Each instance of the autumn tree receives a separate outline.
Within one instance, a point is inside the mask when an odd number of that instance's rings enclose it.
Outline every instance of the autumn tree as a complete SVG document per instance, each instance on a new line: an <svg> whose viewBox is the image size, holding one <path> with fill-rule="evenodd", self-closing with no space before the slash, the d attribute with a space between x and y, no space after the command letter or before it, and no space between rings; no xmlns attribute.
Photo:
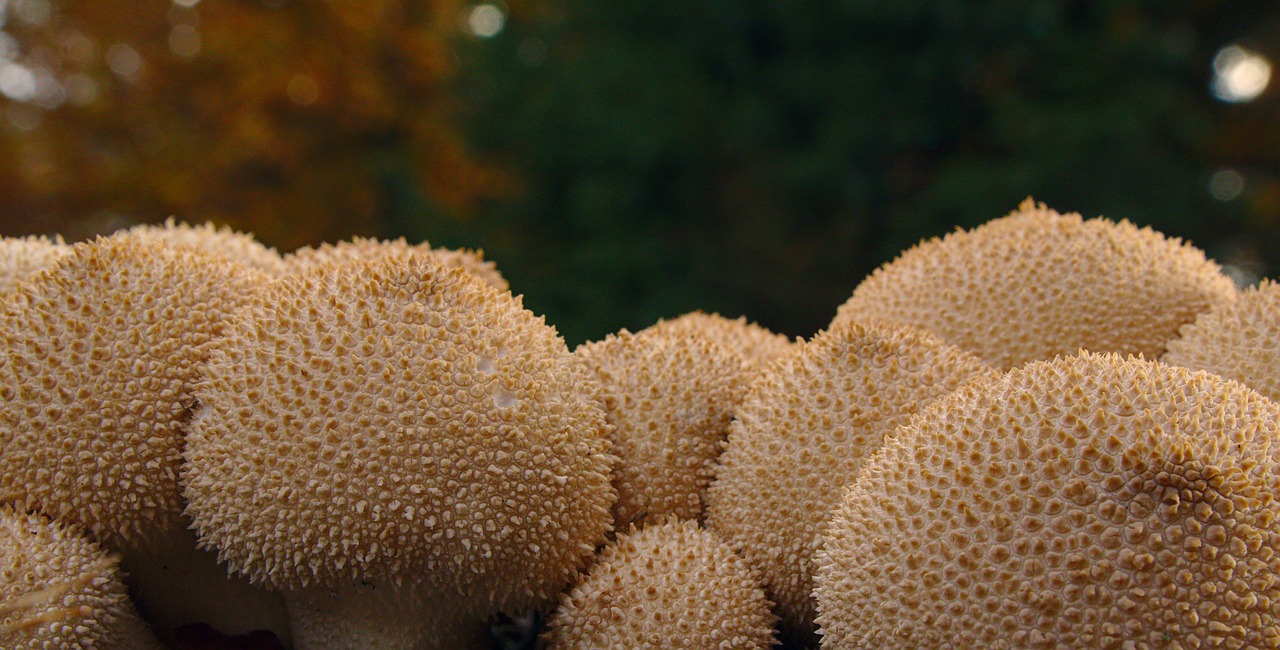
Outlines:
<svg viewBox="0 0 1280 650"><path fill-rule="evenodd" d="M171 215L195 221L210 219L245 229L282 248L355 234L383 234L409 205L418 220L429 209L459 215L503 181L471 156L452 125L456 104L443 89L456 67L450 48L458 29L459 6L455 1L184 0L117 3L58 0L15 0L6 3L0 50L0 225L6 234L58 229L73 235L111 228L115 221L157 221Z"/></svg>

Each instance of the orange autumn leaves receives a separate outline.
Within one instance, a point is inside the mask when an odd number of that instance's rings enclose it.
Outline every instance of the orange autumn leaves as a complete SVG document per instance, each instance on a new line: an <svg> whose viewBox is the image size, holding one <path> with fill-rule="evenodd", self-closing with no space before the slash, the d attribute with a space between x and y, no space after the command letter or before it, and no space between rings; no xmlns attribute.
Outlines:
<svg viewBox="0 0 1280 650"><path fill-rule="evenodd" d="M285 249L376 228L397 186L416 186L439 208L460 213L506 185L502 175L472 158L453 123L454 102L444 88L454 73L453 40L459 37L460 2L389 1L381 3L284 1L105 3L51 3L44 0L23 0L10 7L3 30L18 43L14 62L38 80L30 98L0 97L0 208L9 215L45 215L59 223L113 213L137 220L155 220L171 214L195 221L209 219L250 229ZM310 223L305 234L294 227L303 215ZM45 8L22 13L17 5Z"/></svg>

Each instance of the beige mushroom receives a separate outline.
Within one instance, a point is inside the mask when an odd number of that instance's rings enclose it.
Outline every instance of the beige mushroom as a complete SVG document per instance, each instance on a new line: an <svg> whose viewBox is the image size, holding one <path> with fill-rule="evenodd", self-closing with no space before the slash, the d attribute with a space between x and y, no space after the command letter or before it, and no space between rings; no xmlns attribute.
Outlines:
<svg viewBox="0 0 1280 650"><path fill-rule="evenodd" d="M1260 284L1243 292L1240 299L1202 314L1193 322L1183 327L1178 338L1168 343L1168 352L1160 359L1170 364L1214 373L1243 383L1273 400L1280 401L1280 284L1264 279Z"/></svg>

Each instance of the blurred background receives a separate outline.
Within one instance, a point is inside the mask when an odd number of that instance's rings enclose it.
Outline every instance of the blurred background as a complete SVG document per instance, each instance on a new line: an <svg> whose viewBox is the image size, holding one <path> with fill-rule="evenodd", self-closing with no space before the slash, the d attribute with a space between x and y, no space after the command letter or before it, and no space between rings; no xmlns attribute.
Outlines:
<svg viewBox="0 0 1280 650"><path fill-rule="evenodd" d="M1200 245L1244 285L1280 270L1280 96L1271 77L1280 53L1280 3L1251 0L970 0L898 1L689 0L653 4L583 0L326 0L0 0L0 235L60 233L72 241L142 222L209 220L253 233L279 251L358 235L426 240L437 246L484 248L528 305L558 327L571 345L696 309L744 316L782 333L807 336L823 327L862 277L917 241L1004 215L1029 194L1059 210L1133 221Z"/></svg>

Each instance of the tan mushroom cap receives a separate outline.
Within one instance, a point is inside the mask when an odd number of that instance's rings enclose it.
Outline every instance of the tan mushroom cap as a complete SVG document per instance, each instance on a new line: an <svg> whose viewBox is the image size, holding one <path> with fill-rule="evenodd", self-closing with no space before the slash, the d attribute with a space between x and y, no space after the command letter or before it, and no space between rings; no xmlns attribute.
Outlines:
<svg viewBox="0 0 1280 650"><path fill-rule="evenodd" d="M172 249L122 234L77 245L54 267L20 286L0 309L0 427L0 501L14 501L20 510L37 511L81 527L110 548L144 541L178 525L181 511L179 485L181 428L194 402L193 386L208 355L210 341L221 334L226 318L261 277L256 272L185 250Z"/></svg>
<svg viewBox="0 0 1280 650"><path fill-rule="evenodd" d="M38 272L51 267L71 250L59 235L52 238L36 236L8 237L0 238L0 295L7 294L14 290L18 282L30 278Z"/></svg>
<svg viewBox="0 0 1280 650"><path fill-rule="evenodd" d="M554 329L522 307L520 301L460 269L447 268L425 257L326 266L279 280L258 293L214 351L187 439L185 481L188 511L202 537L232 569L273 588L291 591L313 586L340 588L362 581L391 584L414 580L453 608L486 612L548 599L572 578L607 532L614 493L607 476L611 465L603 411L581 389L587 377Z"/></svg>
<svg viewBox="0 0 1280 650"><path fill-rule="evenodd" d="M1086 354L1025 365L997 379L972 384L933 404L900 430L866 464L836 510L817 559L816 595L824 648L961 648L1274 647L1280 642L1280 467L1273 442L1280 433L1280 406L1242 385L1213 375L1134 358Z"/></svg>
<svg viewBox="0 0 1280 650"><path fill-rule="evenodd" d="M976 378L992 378L998 373L974 356L921 331L891 324L867 324L851 321L819 334L765 371L736 410L725 449L707 496L707 524L760 570L790 639L810 640L813 624L813 558L832 509L839 503L844 487L855 479L867 457L879 449L887 435L928 404Z"/></svg>
<svg viewBox="0 0 1280 650"><path fill-rule="evenodd" d="M721 450L733 409L745 395L751 370L742 355L709 338L688 335L686 327L667 320L635 334L626 330L578 347L574 353L599 379L599 396L612 428L612 451L620 460L614 471L614 483L619 495L614 508L616 529L670 515L693 520L702 515L704 493L711 480L714 463Z"/></svg>
<svg viewBox="0 0 1280 650"><path fill-rule="evenodd" d="M949 342L977 354L1000 369L1072 353L1082 349L1159 357L1180 326L1215 306L1235 300L1238 290L1229 278L1197 248L1144 227L1140 229L1127 221L1085 220L1077 213L1062 215L1028 199L1014 212L969 231L959 231L923 242L877 270L856 288L851 298L839 308L833 324L851 320L881 319L931 330Z"/></svg>
<svg viewBox="0 0 1280 650"><path fill-rule="evenodd" d="M432 248L426 241L412 246L403 237L392 240L383 240L358 237L335 244L325 243L317 247L307 247L297 250L285 257L285 261L292 272L302 272L325 264L348 263L354 260L384 259L409 255L425 255L435 258L442 266L462 268L476 275L489 284L501 290L508 290L509 285L492 261L486 261L481 250L458 250L443 248Z"/></svg>
<svg viewBox="0 0 1280 650"><path fill-rule="evenodd" d="M549 620L546 637L552 650L705 649L709 648L764 649L772 645L774 618L757 573L716 536L691 521L666 520L621 535L603 550L585 578L562 598L559 607Z"/></svg>
<svg viewBox="0 0 1280 650"><path fill-rule="evenodd" d="M1168 351L1161 360L1167 363L1197 370L1205 370L1243 383L1273 400L1280 401L1280 285L1270 280L1265 280L1243 292L1240 299L1200 315L1194 322L1183 327L1180 337L1168 343Z"/></svg>
<svg viewBox="0 0 1280 650"><path fill-rule="evenodd" d="M244 265L272 276L277 276L287 272L285 262L275 249L265 246L249 234L234 231L226 226L219 227L207 222L198 226L177 222L171 216L162 224L145 224L132 227L127 231L140 241L153 241L173 246L188 247L226 261Z"/></svg>
<svg viewBox="0 0 1280 650"><path fill-rule="evenodd" d="M10 507L0 507L0 640L5 648L31 650L159 650L161 645L141 620L129 599L114 558L77 531L38 515L14 512Z"/></svg>
<svg viewBox="0 0 1280 650"><path fill-rule="evenodd" d="M752 364L762 366L792 351L793 345L787 337L773 332L742 317L731 319L718 314L695 311L661 322L667 330L681 332L688 336L703 338L715 341L729 349L738 352Z"/></svg>

